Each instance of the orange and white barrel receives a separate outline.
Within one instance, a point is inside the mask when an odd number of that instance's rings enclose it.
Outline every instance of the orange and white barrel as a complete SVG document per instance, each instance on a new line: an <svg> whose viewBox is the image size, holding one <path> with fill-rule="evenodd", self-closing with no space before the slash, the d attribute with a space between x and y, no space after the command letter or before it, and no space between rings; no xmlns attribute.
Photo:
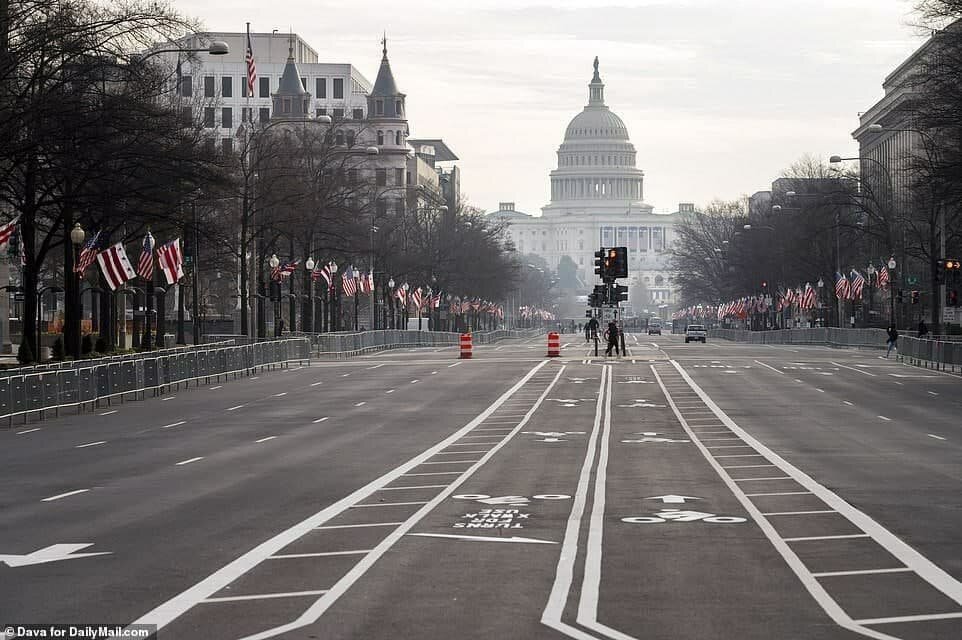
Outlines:
<svg viewBox="0 0 962 640"><path fill-rule="evenodd" d="M471 359L473 346L472 337L471 333L464 333L460 335L460 359Z"/></svg>
<svg viewBox="0 0 962 640"><path fill-rule="evenodd" d="M560 334L556 332L549 332L547 340L547 357L560 357Z"/></svg>

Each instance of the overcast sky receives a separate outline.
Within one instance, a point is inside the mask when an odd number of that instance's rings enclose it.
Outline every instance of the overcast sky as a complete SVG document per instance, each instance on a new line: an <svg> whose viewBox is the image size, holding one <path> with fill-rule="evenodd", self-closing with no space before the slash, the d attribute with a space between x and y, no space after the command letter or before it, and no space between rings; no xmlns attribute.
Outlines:
<svg viewBox="0 0 962 640"><path fill-rule="evenodd" d="M256 32L293 29L318 51L321 62L350 62L373 82L379 64L381 31L387 30L390 62L400 89L405 93L412 136L443 138L461 159L462 189L472 204L491 211L501 201L515 201L519 210L536 215L549 198L548 172L556 166L556 153L568 122L585 106L593 56L598 55L609 107L625 121L645 176L645 200L659 211L675 211L679 202L707 203L714 198L731 199L763 189L800 155L856 154L850 133L858 125L858 115L882 96L881 80L922 42L908 0L513 0L372 2L368 1L287 0L275 3L247 0L174 0L179 10L201 20L210 31L242 31L247 20Z"/></svg>

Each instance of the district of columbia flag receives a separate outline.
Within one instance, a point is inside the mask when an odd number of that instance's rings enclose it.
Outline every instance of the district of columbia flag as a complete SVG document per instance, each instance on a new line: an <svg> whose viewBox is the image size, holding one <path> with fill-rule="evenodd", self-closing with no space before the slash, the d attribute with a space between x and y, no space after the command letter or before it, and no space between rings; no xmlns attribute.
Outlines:
<svg viewBox="0 0 962 640"><path fill-rule="evenodd" d="M20 215L18 215L10 221L0 226L0 250L10 241L10 239L16 231Z"/></svg>
<svg viewBox="0 0 962 640"><path fill-rule="evenodd" d="M157 257L158 263L166 278L168 285L172 285L178 282L184 275L182 267L183 261L183 257L180 245L180 239L177 238L161 246L157 251Z"/></svg>
<svg viewBox="0 0 962 640"><path fill-rule="evenodd" d="M153 266L153 251L155 243L152 234L148 231L145 235L137 269L137 274L146 281L152 280L154 267Z"/></svg>
<svg viewBox="0 0 962 640"><path fill-rule="evenodd" d="M111 290L115 290L129 280L133 279L137 275L128 258L121 241L104 250L98 253L97 260L101 268L103 274Z"/></svg>

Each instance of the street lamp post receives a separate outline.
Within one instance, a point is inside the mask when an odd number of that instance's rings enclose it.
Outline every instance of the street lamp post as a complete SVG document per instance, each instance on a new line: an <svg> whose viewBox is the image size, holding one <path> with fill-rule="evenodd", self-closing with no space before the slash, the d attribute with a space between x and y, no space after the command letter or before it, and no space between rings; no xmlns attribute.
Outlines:
<svg viewBox="0 0 962 640"><path fill-rule="evenodd" d="M278 338L281 334L281 329L280 325L281 319L281 287L280 283L274 276L275 270L280 266L280 261L276 254L273 254L269 260L269 265L271 268L271 276L272 280L271 287L271 297L273 310L274 324L274 336Z"/></svg>
<svg viewBox="0 0 962 640"><path fill-rule="evenodd" d="M895 288L894 284L895 280L894 275L897 265L895 258L893 256L888 259L887 265L889 273L889 281L888 285L890 290L890 323L893 327L897 327L897 324L895 308Z"/></svg>
<svg viewBox="0 0 962 640"><path fill-rule="evenodd" d="M331 284L329 292L329 300L330 324L329 328L331 332L336 332L338 329L336 297L336 292L335 275L338 269L338 265L332 260L330 264L331 276Z"/></svg>
<svg viewBox="0 0 962 640"><path fill-rule="evenodd" d="M388 286L388 302L387 306L390 311L390 319L389 328L387 325L385 328L395 329L397 324L394 309L394 288L396 283L393 278L390 278L387 284Z"/></svg>
<svg viewBox="0 0 962 640"><path fill-rule="evenodd" d="M867 316L865 324L866 327L871 326L873 301L873 283L872 285L873 276L877 273L874 266L870 261L866 267L868 290L869 288L868 305Z"/></svg>
<svg viewBox="0 0 962 640"><path fill-rule="evenodd" d="M406 330L408 327L408 299L407 295L409 290L409 285L406 281L401 288L405 292L404 297L404 306L402 315L403 323L402 328Z"/></svg>
<svg viewBox="0 0 962 640"><path fill-rule="evenodd" d="M65 350L73 356L75 360L79 360L81 355L82 313L81 274L74 269L70 276L73 280L68 302L72 308L70 335L70 343ZM85 239L85 232L78 221L70 231L70 241L73 250L72 263L75 268L79 257L80 248Z"/></svg>
<svg viewBox="0 0 962 640"><path fill-rule="evenodd" d="M308 322L308 326L303 328L309 333L314 331L314 295L313 272L316 264L313 257L308 257L304 264L308 275L308 287L307 298L310 311L305 318Z"/></svg>
<svg viewBox="0 0 962 640"><path fill-rule="evenodd" d="M823 293L825 284L823 279L820 276L817 282L818 294L818 303L819 307L822 313L821 323L823 327L826 324L824 316L824 311L825 307L823 301Z"/></svg>

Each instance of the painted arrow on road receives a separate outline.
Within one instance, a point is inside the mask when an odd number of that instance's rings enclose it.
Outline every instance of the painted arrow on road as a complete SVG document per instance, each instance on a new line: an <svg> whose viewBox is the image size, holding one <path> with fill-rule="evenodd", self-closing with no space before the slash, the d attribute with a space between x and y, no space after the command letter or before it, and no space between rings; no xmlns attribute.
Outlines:
<svg viewBox="0 0 962 640"><path fill-rule="evenodd" d="M525 543L548 544L557 544L556 542L530 538L519 537L515 536L511 537L496 537L472 536L449 534L414 533L408 535L430 537L461 539L472 541L491 542L512 542Z"/></svg>
<svg viewBox="0 0 962 640"><path fill-rule="evenodd" d="M0 555L0 563L5 563L11 567L15 567L53 562L92 556L108 555L112 552L79 553L75 552L88 547L94 543L84 543L80 544L55 544L24 555Z"/></svg>
<svg viewBox="0 0 962 640"><path fill-rule="evenodd" d="M648 499L656 499L661 501L666 504L682 504L689 500L698 500L702 498L688 496L674 495L663 495L665 496L660 496L645 498Z"/></svg>

